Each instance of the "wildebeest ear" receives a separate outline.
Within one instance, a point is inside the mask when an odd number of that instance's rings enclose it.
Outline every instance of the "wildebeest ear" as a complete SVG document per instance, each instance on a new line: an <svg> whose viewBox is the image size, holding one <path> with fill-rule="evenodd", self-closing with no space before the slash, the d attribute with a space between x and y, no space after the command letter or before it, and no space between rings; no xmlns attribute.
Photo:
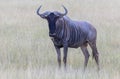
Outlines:
<svg viewBox="0 0 120 79"><path fill-rule="evenodd" d="M38 16L40 16L40 17L44 19L48 16L44 14L44 13Z"/></svg>
<svg viewBox="0 0 120 79"><path fill-rule="evenodd" d="M46 12L44 12L44 13L39 16L44 19L48 17L47 16L51 13L48 11Z"/></svg>
<svg viewBox="0 0 120 79"><path fill-rule="evenodd" d="M44 19L47 18L42 14L39 16Z"/></svg>

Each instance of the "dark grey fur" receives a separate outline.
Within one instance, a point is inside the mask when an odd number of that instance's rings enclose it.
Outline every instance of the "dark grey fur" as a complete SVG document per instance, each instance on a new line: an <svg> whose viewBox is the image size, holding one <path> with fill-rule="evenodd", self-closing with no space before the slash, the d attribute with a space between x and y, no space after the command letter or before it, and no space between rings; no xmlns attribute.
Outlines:
<svg viewBox="0 0 120 79"><path fill-rule="evenodd" d="M49 31L49 36L50 36L53 42L57 52L58 60L59 67L61 67L61 55L60 48L64 47L64 55L63 59L64 65L66 68L67 56L68 47L72 48L76 48L80 47L85 57L84 68L85 69L87 65L89 57L89 53L87 49L87 45L89 44L92 50L93 55L93 59L94 57L97 64L99 70L99 56L96 45L97 32L95 28L89 23L85 21L76 21L72 20L66 16L67 12L67 9L63 6L64 10L65 8L65 13L55 12L57 11L52 12L48 11L42 14L39 13L39 11L41 7L42 6L40 6L37 11L37 14L41 17L48 20L49 28L53 28L54 29L49 29L50 33Z"/></svg>

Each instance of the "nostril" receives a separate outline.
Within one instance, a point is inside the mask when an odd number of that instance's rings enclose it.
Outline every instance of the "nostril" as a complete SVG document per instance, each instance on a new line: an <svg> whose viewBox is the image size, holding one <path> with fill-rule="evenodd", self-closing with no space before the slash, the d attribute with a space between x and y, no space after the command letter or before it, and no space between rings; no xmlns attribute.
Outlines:
<svg viewBox="0 0 120 79"><path fill-rule="evenodd" d="M53 33L53 34L49 33L50 38L51 37L53 37L57 34Z"/></svg>

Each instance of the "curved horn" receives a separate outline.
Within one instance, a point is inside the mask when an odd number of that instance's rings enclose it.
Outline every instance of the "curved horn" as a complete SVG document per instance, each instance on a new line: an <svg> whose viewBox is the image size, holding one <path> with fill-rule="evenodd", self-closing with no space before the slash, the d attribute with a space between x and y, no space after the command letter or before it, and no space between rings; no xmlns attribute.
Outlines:
<svg viewBox="0 0 120 79"><path fill-rule="evenodd" d="M39 13L40 9L42 6L42 4L37 10L37 16L38 14L41 18L42 16L43 15Z"/></svg>
<svg viewBox="0 0 120 79"><path fill-rule="evenodd" d="M65 16L68 12L68 11L64 5L62 5L63 9L64 7L65 13L61 13L61 16Z"/></svg>
<svg viewBox="0 0 120 79"><path fill-rule="evenodd" d="M45 19L50 12L48 11L45 12L41 14L39 13L42 6L42 4L37 10L37 16L38 14L41 18Z"/></svg>
<svg viewBox="0 0 120 79"><path fill-rule="evenodd" d="M46 13L41 14L39 13L42 6L42 4L37 10L37 15L38 15L42 18L44 19L46 17L45 14Z"/></svg>

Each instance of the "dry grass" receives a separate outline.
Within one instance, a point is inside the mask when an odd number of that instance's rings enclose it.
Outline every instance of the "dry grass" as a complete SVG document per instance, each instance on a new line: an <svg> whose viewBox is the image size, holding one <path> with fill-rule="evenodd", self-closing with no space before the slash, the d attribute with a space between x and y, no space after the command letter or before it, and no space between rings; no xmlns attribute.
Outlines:
<svg viewBox="0 0 120 79"><path fill-rule="evenodd" d="M89 1L83 0L62 0L58 1L54 0L42 0L38 1L30 0L10 0L12 1L6 0L1 0L0 3L0 79L81 79L120 79L120 61L119 63L120 57L120 41L119 43L120 37L120 1L118 0L112 0L114 1L106 0L87 0ZM98 32L98 35L97 44L100 55L100 63L101 69L99 73L97 73L96 69L96 65L94 61L93 61L91 56L90 58L88 66L88 67L85 73L83 73L83 64L84 58L82 53L80 49L69 49L68 58L68 68L66 72L63 68L59 71L57 67L58 67L56 59L56 53L52 43L48 35L48 31L47 22L36 15L36 10L39 6L41 4L43 5L42 10L43 13L46 10L52 10L64 11L61 7L62 4L66 6L69 11L68 16L73 19L80 20L86 20L91 22L96 28Z"/></svg>

